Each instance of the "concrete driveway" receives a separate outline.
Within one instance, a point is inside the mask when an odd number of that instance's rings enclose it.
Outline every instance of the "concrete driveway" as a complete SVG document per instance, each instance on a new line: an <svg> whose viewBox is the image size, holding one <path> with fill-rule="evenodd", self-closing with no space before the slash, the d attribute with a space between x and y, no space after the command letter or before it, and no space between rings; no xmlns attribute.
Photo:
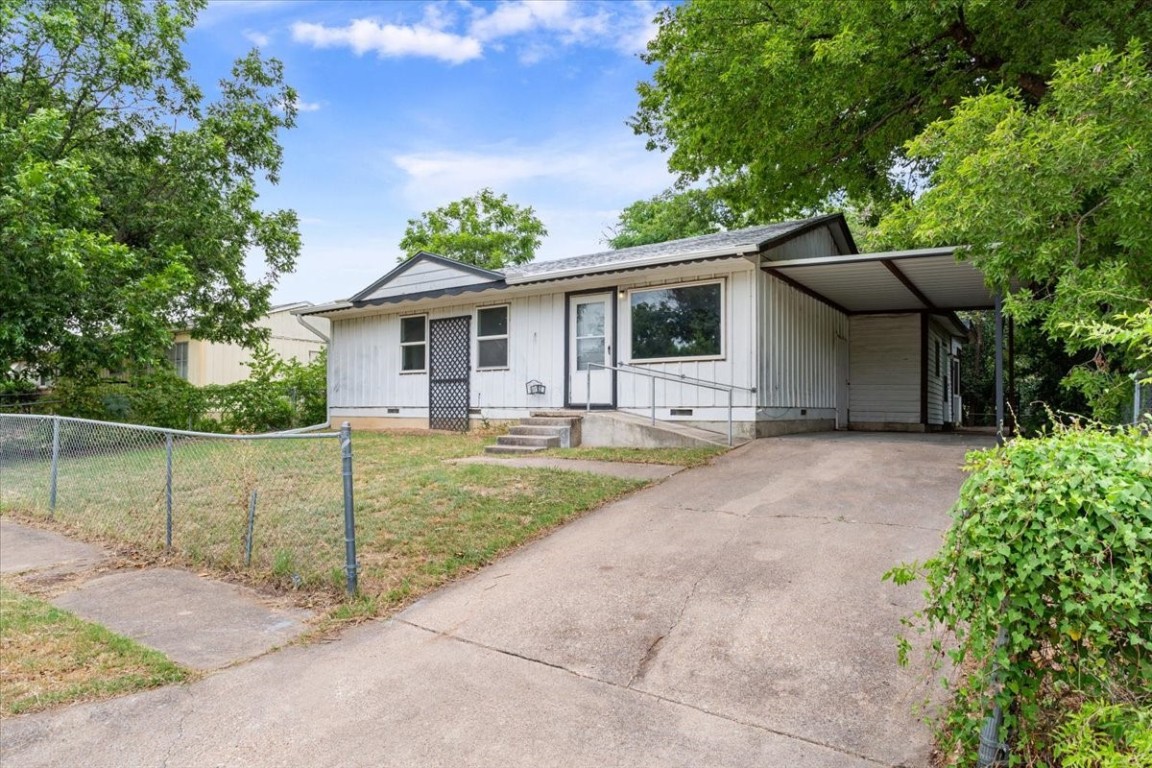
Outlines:
<svg viewBox="0 0 1152 768"><path fill-rule="evenodd" d="M604 508L406 610L393 619L360 627L329 644L290 648L191 684L4 722L0 734L3 766L832 766L924 766L929 762L930 733L911 712L926 691L919 673L897 668L894 650L900 618L916 606L920 589L881 583L879 575L898 561L926 557L936 550L960 482L963 453L987 442L958 436L828 434L754 441L719 460Z"/></svg>

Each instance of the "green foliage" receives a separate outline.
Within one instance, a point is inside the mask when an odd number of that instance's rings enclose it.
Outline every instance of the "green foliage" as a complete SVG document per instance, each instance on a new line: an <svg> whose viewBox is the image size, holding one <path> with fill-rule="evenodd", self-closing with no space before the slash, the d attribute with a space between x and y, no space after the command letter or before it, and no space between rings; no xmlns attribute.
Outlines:
<svg viewBox="0 0 1152 768"><path fill-rule="evenodd" d="M970 453L967 468L970 472L954 511L954 522L939 553L919 568L927 581L926 606L918 616L925 626L941 626L955 635L959 644L950 654L955 665L973 669L955 692L947 718L952 736L972 751L979 724L993 694L1006 711L1005 727L1035 754L1051 748L1044 718L1073 694L1105 699L1116 689L1152 696L1152 458L1152 437L1134 428L1113 431L1069 426L1043 438L1012 440L1005 447ZM1007 645L997 651L995 641L1000 625L1008 629ZM904 566L885 576L907 582L910 566ZM1002 684L990 693L993 669L999 667Z"/></svg>
<svg viewBox="0 0 1152 768"><path fill-rule="evenodd" d="M326 378L326 357L324 353L306 365L296 360L283 361L262 344L252 353L249 378L227 385L213 385L197 389L165 366L122 382L63 379L56 384L52 399L59 415L142 424L167 428L214 432L236 432L255 433L309 426L327 421Z"/></svg>
<svg viewBox="0 0 1152 768"><path fill-rule="evenodd" d="M651 198L634 202L622 211L606 242L612 249L618 249L663 242L749 226L753 223L746 217L732 211L724 201L719 190L687 189L682 191L667 190Z"/></svg>
<svg viewBox="0 0 1152 768"><path fill-rule="evenodd" d="M1101 48L1056 65L1044 102L1030 109L1015 91L996 89L963 101L948 119L935 124L909 145L911 156L932 164L931 186L919 199L899 208L882 225L892 242L921 244L963 243L969 246L967 254L994 284L1006 289L1016 281L1026 288L1011 294L1007 307L1018 320L1041 322L1046 332L1073 353L1105 346L1098 369L1113 373L1135 370L1151 359L1152 233L1146 222L1152 195L1152 72L1145 50L1134 42L1123 54Z"/></svg>
<svg viewBox="0 0 1152 768"><path fill-rule="evenodd" d="M1098 701L1090 701L1067 716L1057 731L1057 739L1053 749L1054 754L1063 768L1141 768L1152 764L1152 708Z"/></svg>
<svg viewBox="0 0 1152 768"><path fill-rule="evenodd" d="M522 264L532 260L547 231L530 206L523 207L510 202L506 194L497 195L488 187L475 194L423 214L417 219L409 219L400 247L406 254L398 260L404 261L422 250L482 268L497 270L506 264Z"/></svg>
<svg viewBox="0 0 1152 768"><path fill-rule="evenodd" d="M283 83L281 64L252 52L238 61L210 104L188 76L188 65L179 49L204 0L0 0L0 303L6 314L0 328L0 375L7 376L12 362L25 363L37 373L93 381L104 368L144 369L162 360L174 327L194 327L198 337L252 344L263 336L251 323L265 313L276 277L293 268L300 244L292 211L262 212L255 207L258 177L275 184L282 160L277 132L294 124L296 94ZM254 283L244 278L244 258L253 250L264 255L267 277Z"/></svg>
<svg viewBox="0 0 1152 768"><path fill-rule="evenodd" d="M1031 107L1046 100L1055 62L1103 45L1119 49L1132 37L1152 40L1152 9L1137 0L1090 3L1068 0L933 2L898 0L887 2L841 2L837 0L691 0L663 10L645 60L657 66L651 80L639 86L640 102L631 126L655 148L670 150L669 165L686 183L702 179L728 190L728 200L769 220L827 204L840 192L883 208L923 181L926 165L908 163L902 147L934 122L943 119L965 98L999 86L1016 87L1020 101Z"/></svg>

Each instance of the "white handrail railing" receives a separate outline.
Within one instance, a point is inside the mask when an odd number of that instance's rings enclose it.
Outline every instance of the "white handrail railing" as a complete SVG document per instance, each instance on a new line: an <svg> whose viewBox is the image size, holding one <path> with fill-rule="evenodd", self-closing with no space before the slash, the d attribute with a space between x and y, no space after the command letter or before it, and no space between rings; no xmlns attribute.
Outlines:
<svg viewBox="0 0 1152 768"><path fill-rule="evenodd" d="M753 393L757 391L755 387L750 388L741 386L710 381L664 371L654 371L623 363L617 366L589 362L587 369L586 411L591 411L591 381L592 369L596 368L644 376L650 378L650 394L651 422L654 427L656 420L655 383L658 379L726 392L728 396L727 440L729 446L733 446L733 392L737 390Z"/></svg>

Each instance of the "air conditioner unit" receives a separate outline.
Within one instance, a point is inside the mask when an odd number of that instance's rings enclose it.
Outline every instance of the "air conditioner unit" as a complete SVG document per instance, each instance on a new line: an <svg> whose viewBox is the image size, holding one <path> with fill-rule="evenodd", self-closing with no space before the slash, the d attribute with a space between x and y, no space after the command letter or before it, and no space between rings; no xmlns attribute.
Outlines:
<svg viewBox="0 0 1152 768"><path fill-rule="evenodd" d="M951 403L952 407L951 414L951 420L953 424L959 425L962 421L962 396L958 395L952 395L952 399Z"/></svg>

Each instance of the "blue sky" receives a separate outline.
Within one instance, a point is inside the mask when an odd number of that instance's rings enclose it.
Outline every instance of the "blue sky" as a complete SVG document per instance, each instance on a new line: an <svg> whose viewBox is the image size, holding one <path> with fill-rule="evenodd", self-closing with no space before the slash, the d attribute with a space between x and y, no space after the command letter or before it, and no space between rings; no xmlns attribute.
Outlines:
<svg viewBox="0 0 1152 768"><path fill-rule="evenodd" d="M519 204L532 206L550 231L536 258L557 258L602 250L604 233L627 203L659 193L673 182L662 154L650 152L625 123L637 104L635 85L651 71L637 56L653 32L652 20L663 3L638 0L580 1L304 2L234 0L210 5L189 35L186 52L197 80L206 87L226 74L232 61L254 46L284 62L287 81L299 91L298 126L282 135L285 162L280 185L262 190L261 207L295 209L300 218L303 247L296 273L282 277L273 301L324 301L349 296L395 266L407 219L488 186Z"/></svg>

